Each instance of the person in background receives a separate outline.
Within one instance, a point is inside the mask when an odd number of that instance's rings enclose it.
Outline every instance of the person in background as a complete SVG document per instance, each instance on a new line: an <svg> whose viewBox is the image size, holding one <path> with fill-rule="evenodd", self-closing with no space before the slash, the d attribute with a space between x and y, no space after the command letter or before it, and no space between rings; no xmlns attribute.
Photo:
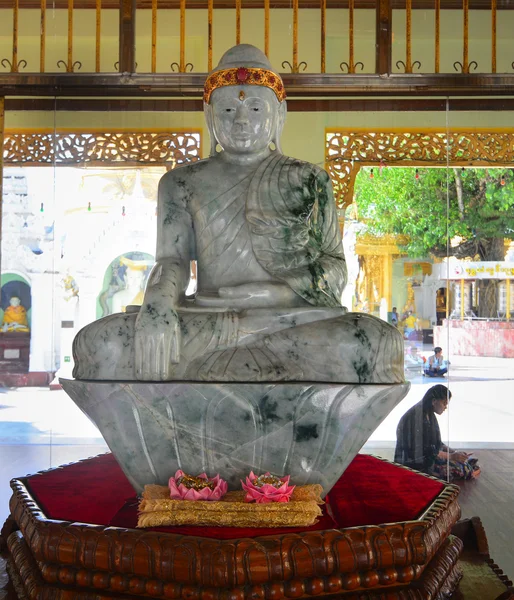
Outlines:
<svg viewBox="0 0 514 600"><path fill-rule="evenodd" d="M409 336L416 331L416 326L417 320L415 316L412 311L408 311L407 315L403 322L404 324L404 335L405 339L409 339Z"/></svg>
<svg viewBox="0 0 514 600"><path fill-rule="evenodd" d="M442 415L447 408L452 395L446 386L439 384L430 388L421 401L416 404L403 415L397 427L397 440L394 461L427 474L435 476L448 481L454 479L469 479L478 477L480 470L475 459L465 452L456 451L442 443L440 429L436 415Z"/></svg>
<svg viewBox="0 0 514 600"><path fill-rule="evenodd" d="M393 307L391 315L391 324L396 327L398 327L399 317L399 315L397 311L397 307Z"/></svg>
<svg viewBox="0 0 514 600"><path fill-rule="evenodd" d="M425 376L434 377L441 377L445 375L448 371L448 363L443 356L441 347L435 347L433 355L429 357L426 368L424 374Z"/></svg>
<svg viewBox="0 0 514 600"><path fill-rule="evenodd" d="M404 360L404 367L406 371L413 371L418 374L421 374L424 363L423 357L418 353L418 348L413 345L405 355Z"/></svg>

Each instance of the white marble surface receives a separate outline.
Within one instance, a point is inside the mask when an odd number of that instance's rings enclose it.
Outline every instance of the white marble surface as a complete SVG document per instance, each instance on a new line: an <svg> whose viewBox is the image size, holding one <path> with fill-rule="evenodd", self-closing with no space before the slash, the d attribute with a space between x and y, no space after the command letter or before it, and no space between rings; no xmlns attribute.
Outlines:
<svg viewBox="0 0 514 600"><path fill-rule="evenodd" d="M375 429L408 392L409 385L349 385L294 383L267 384L161 383L145 383L91 382L60 379L63 387L73 400L97 425L110 448L137 492L141 492L145 484L154 483L165 485L178 468L195 475L205 471L209 475L220 473L232 489L239 489L241 480L252 470L257 473L269 471L280 476L290 474L295 484L320 483L327 493Z"/></svg>
<svg viewBox="0 0 514 600"><path fill-rule="evenodd" d="M169 366L174 380L230 382L277 381L305 381L359 383L400 383L404 381L403 358L403 341L397 330L376 318L362 313L345 313L343 308L299 309L277 310L255 309L251 311L209 313L181 311L178 315L184 343L179 362ZM137 313L115 315L102 319L76 337L74 344L74 356L82 356L75 364L74 376L78 379L94 380L132 381L138 379L134 346ZM275 323L277 331L267 335L258 331L267 327ZM151 371L158 382L158 373Z"/></svg>
<svg viewBox="0 0 514 600"><path fill-rule="evenodd" d="M241 84L217 87L204 109L213 145L210 158L168 171L160 180L158 198L156 264L150 276L141 310L129 316L121 312L90 324L79 332L74 342L75 378L92 380L161 381L183 380L229 382L311 381L361 383L401 383L403 379L403 339L397 330L380 319L364 314L347 314L340 301L348 277L338 217L329 175L319 166L281 154L280 137L286 114L286 101L280 101L271 86ZM254 47L243 43L227 51L214 71L242 67L274 71L265 55ZM185 298L192 260L197 260L198 284L194 299Z"/></svg>

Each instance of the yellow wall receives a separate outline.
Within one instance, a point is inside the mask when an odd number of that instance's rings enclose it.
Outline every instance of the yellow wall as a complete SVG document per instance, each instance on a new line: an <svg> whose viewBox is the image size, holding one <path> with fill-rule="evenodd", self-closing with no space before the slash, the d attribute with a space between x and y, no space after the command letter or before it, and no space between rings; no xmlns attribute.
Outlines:
<svg viewBox="0 0 514 600"><path fill-rule="evenodd" d="M81 72L92 72L95 68L95 10L74 10L73 60L82 62ZM179 14L177 10L158 10L157 72L170 72L170 64L179 60ZM412 59L422 61L422 72L434 72L434 11L415 10L412 17ZM340 73L339 63L348 60L348 10L327 10L327 72ZM307 72L320 72L320 10L301 9L299 21L299 61L307 62ZM186 22L186 60L194 65L195 72L207 71L207 10L188 10ZM454 72L453 63L462 60L462 11L448 11L441 12L441 72ZM67 11L47 8L46 72L56 72L58 60L67 60ZM292 61L292 10L275 8L271 13L270 59L279 70L283 61ZM469 59L479 62L478 71L489 72L491 57L490 26L491 18L488 10L470 11L470 30ZM40 11L35 9L21 9L19 23L19 58L28 61L27 71L39 72L39 47ZM355 61L364 62L364 72L375 72L375 14L373 10L356 10L355 15ZM102 38L101 71L113 72L118 57L118 11L107 9L102 11ZM498 72L512 72L512 32L514 28L514 11L498 11ZM235 11L226 9L214 10L214 59L215 63L226 49L235 43ZM137 15L137 48L136 57L139 72L149 72L151 56L151 10L138 10ZM263 48L264 32L263 10L247 9L242 11L242 41ZM395 10L393 16L393 72L397 71L396 61L405 59L405 10ZM12 49L12 10L2 9L0 13L0 57L10 58Z"/></svg>

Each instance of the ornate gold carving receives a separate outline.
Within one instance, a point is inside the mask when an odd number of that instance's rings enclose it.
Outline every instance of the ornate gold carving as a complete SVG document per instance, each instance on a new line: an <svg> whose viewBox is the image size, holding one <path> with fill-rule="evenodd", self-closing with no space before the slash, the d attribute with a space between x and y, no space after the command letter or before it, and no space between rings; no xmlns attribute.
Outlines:
<svg viewBox="0 0 514 600"><path fill-rule="evenodd" d="M383 295L382 291L383 285L382 286L383 261L381 256L374 256L370 255L366 257L366 262L368 266L369 277L368 278L368 299L371 305L370 307L372 310L380 305L380 300Z"/></svg>
<svg viewBox="0 0 514 600"><path fill-rule="evenodd" d="M401 246L408 244L408 237L403 235L396 235L386 234L382 236L376 236L368 232L365 232L357 237L355 250L358 255L395 255L402 254Z"/></svg>
<svg viewBox="0 0 514 600"><path fill-rule="evenodd" d="M410 311L414 314L416 313L416 309L414 289L411 281L408 281L407 286L407 299L403 309L404 315Z"/></svg>
<svg viewBox="0 0 514 600"><path fill-rule="evenodd" d="M201 136L199 131L155 133L153 132L59 133L6 133L4 140L4 164L11 165L35 166L43 164L69 165L82 164L100 165L108 163L126 164L172 164L172 166L200 160Z"/></svg>
<svg viewBox="0 0 514 600"><path fill-rule="evenodd" d="M325 159L327 168L333 182L335 195L339 206L346 208L352 203L355 178L361 166L380 164L403 166L446 166L448 153L448 163L454 166L493 166L510 165L514 160L514 132L453 132L447 133L413 132L368 132L326 131Z"/></svg>
<svg viewBox="0 0 514 600"><path fill-rule="evenodd" d="M207 78L204 88L204 94L203 98L205 103L209 104L211 95L217 88L236 85L255 85L267 87L273 91L280 103L286 98L286 92L281 78L273 72L262 68L243 67L220 70L213 73Z"/></svg>
<svg viewBox="0 0 514 600"><path fill-rule="evenodd" d="M410 277L414 276L414 271L415 267L420 269L422 275L431 275L432 271L432 264L428 262L405 262L403 266L404 268L404 275Z"/></svg>

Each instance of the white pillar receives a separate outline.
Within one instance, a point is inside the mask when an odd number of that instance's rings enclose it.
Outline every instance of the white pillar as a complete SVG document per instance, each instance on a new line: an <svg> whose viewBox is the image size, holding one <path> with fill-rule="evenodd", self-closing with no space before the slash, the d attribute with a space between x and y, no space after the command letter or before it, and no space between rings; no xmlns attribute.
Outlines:
<svg viewBox="0 0 514 600"><path fill-rule="evenodd" d="M76 326L76 331L77 331L97 319L96 312L97 298L101 291L103 276L101 280L98 276L90 277L83 276L77 279L79 287L78 316Z"/></svg>
<svg viewBox="0 0 514 600"><path fill-rule="evenodd" d="M60 317L60 367L55 377L72 378L73 363L72 348L73 340L78 330L78 297L72 297L67 300L64 297L60 299L61 306Z"/></svg>
<svg viewBox="0 0 514 600"><path fill-rule="evenodd" d="M50 372L55 370L55 346L54 333L56 328L55 323L53 277L44 273L33 273L31 280L31 300L32 304L30 356L29 367L29 372Z"/></svg>

